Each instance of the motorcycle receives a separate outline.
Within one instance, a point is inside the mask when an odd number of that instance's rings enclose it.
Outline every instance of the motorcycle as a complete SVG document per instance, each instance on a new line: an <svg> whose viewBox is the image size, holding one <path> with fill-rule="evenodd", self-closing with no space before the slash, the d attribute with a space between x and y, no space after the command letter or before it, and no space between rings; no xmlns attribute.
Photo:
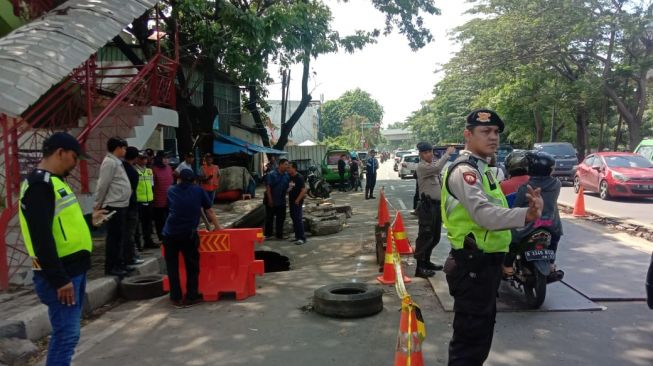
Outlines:
<svg viewBox="0 0 653 366"><path fill-rule="evenodd" d="M546 292L546 288L548 283L561 280L565 273L561 271L551 272L551 267L550 262L555 260L555 252L549 248L552 235L550 231L544 227L538 227L528 234L520 242L510 244L509 255L514 258L512 263L513 275L505 278L514 288L523 291L527 305L533 309L539 308L545 300Z"/></svg>
<svg viewBox="0 0 653 366"><path fill-rule="evenodd" d="M331 191L331 187L323 178L319 176L317 168L318 167L312 166L308 170L308 174L307 178L308 186L307 195L312 198L329 198Z"/></svg>

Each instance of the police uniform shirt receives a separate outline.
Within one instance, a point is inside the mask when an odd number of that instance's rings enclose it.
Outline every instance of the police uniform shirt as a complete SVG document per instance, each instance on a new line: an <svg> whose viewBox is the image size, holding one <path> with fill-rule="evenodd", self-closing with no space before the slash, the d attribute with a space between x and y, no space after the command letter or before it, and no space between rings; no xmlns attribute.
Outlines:
<svg viewBox="0 0 653 366"><path fill-rule="evenodd" d="M448 161L450 154L445 153L441 158L431 163L428 163L420 158L420 160L417 166L416 172L419 190L419 195L424 194L434 200L440 201L441 197L441 176L442 170Z"/></svg>
<svg viewBox="0 0 653 366"><path fill-rule="evenodd" d="M448 186L449 192L453 194L468 212L473 221L482 227L492 231L509 229L523 227L525 223L527 208L504 208L492 202L492 198L487 195L484 191L480 172L484 172L487 165L484 159L475 156L478 160L477 164L478 170L468 164L459 164L449 173L448 182ZM472 155L471 151L464 150L460 153ZM494 176L488 169L488 175L494 178ZM498 187L499 183L494 179Z"/></svg>
<svg viewBox="0 0 653 366"><path fill-rule="evenodd" d="M59 288L70 282L70 278L83 273L90 269L91 263L89 251L80 251L64 257L59 258L53 234L51 229L53 225L55 209L55 197L52 184L50 179L53 174L45 170L37 169L28 174L27 180L29 185L20 202L22 211L26 221L37 261L33 264L33 268L41 275L55 288Z"/></svg>

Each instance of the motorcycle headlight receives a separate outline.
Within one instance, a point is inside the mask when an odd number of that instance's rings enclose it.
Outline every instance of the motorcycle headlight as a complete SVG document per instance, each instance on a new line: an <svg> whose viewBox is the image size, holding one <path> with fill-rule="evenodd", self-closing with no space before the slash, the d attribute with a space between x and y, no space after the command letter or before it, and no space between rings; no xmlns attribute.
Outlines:
<svg viewBox="0 0 653 366"><path fill-rule="evenodd" d="M612 174L613 178L619 181L624 182L628 181L630 178L624 175L619 173L613 172Z"/></svg>

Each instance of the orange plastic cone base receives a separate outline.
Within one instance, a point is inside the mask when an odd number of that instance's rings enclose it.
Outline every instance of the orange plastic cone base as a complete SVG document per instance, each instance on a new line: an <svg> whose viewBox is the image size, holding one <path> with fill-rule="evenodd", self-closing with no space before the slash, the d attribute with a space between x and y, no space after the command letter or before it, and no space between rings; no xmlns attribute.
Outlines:
<svg viewBox="0 0 653 366"><path fill-rule="evenodd" d="M387 235L386 251L384 263L383 275L377 277L377 280L382 283L387 285L390 284L394 284L396 279L396 275L392 259L393 250L392 252L392 231L389 227ZM404 283L410 283L411 279L403 274L403 269L401 275L402 276Z"/></svg>
<svg viewBox="0 0 653 366"><path fill-rule="evenodd" d="M410 245L405 229L401 213L397 212L395 220L393 227L393 232L395 236L395 243L397 250L400 255L413 254L414 252L413 248Z"/></svg>
<svg viewBox="0 0 653 366"><path fill-rule="evenodd" d="M573 211L573 216L578 217L583 217L587 216L585 209L584 196L584 190L582 185L580 185Z"/></svg>
<svg viewBox="0 0 653 366"><path fill-rule="evenodd" d="M422 342L419 338L418 333L418 328L416 315L414 311L410 312L402 308L397 344L395 354L394 366L423 366L424 364L422 352ZM408 359L408 345L410 336L410 362ZM410 316L410 331L408 328L408 319Z"/></svg>
<svg viewBox="0 0 653 366"><path fill-rule="evenodd" d="M384 226L385 224L390 222L390 217L386 198L383 190L382 189L379 198L378 211L377 215L378 219L378 226Z"/></svg>

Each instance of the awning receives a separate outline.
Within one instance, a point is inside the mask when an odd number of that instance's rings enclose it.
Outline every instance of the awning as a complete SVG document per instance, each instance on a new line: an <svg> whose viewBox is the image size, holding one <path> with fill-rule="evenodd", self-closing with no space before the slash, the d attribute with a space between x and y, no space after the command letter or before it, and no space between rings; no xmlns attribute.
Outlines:
<svg viewBox="0 0 653 366"><path fill-rule="evenodd" d="M13 116L19 116L52 87L58 83L137 18L156 5L156 0L69 0L43 16L18 28L11 33L0 39L0 112Z"/></svg>
<svg viewBox="0 0 653 366"><path fill-rule="evenodd" d="M278 150L247 142L235 137L222 134L218 132L214 132L214 153L219 154L226 154L244 152L251 155L257 153L263 153L275 155L281 155L288 154L284 151ZM235 151L233 152L217 152L220 150L228 151L229 148ZM228 147L224 145L232 145L232 147Z"/></svg>
<svg viewBox="0 0 653 366"><path fill-rule="evenodd" d="M244 153L249 155L253 155L253 152L244 147L232 144L219 141L216 139L214 139L213 146L213 153L219 155L226 155L231 154Z"/></svg>

